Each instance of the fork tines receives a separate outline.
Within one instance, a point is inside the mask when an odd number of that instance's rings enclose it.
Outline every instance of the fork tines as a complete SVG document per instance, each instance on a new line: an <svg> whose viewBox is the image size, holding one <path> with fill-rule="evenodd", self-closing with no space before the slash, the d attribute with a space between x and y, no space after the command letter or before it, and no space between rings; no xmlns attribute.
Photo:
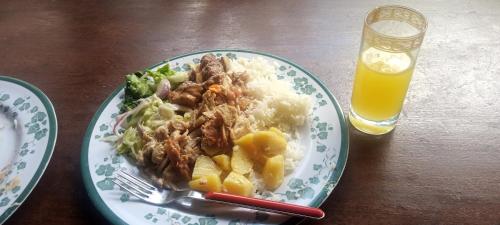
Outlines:
<svg viewBox="0 0 500 225"><path fill-rule="evenodd" d="M151 191L156 191L156 188L150 184L146 181L131 174L127 172L122 169L123 170L119 170L114 179L112 179L113 182L128 192L141 199L148 198L153 192Z"/></svg>

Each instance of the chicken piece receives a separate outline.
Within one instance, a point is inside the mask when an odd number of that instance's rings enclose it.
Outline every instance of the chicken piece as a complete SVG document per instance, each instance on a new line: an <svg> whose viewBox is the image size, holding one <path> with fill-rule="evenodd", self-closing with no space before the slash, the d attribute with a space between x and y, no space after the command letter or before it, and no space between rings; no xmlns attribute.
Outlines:
<svg viewBox="0 0 500 225"><path fill-rule="evenodd" d="M212 54L208 54L203 56L200 62L200 67L201 73L203 80L204 81L208 80L211 77L220 74L224 74L224 67L220 61Z"/></svg>
<svg viewBox="0 0 500 225"><path fill-rule="evenodd" d="M233 106L226 104L222 104L224 105L217 106L216 109L215 109L218 114L220 114L223 119L225 127L232 127L234 124L237 118L239 113L237 109Z"/></svg>
<svg viewBox="0 0 500 225"><path fill-rule="evenodd" d="M175 167L175 171L176 169L181 175L184 179L189 180L190 178L191 170L185 159L186 158L181 155L181 149L177 142L170 138L164 142L164 146L171 164Z"/></svg>
<svg viewBox="0 0 500 225"><path fill-rule="evenodd" d="M223 73L219 73L221 74L217 74L213 76L212 76L202 83L206 90L207 89L212 85L215 84L222 84L224 82L225 74Z"/></svg>
<svg viewBox="0 0 500 225"><path fill-rule="evenodd" d="M169 126L163 125L156 128L155 132L155 136L156 140L164 140L168 138L169 134Z"/></svg>
<svg viewBox="0 0 500 225"><path fill-rule="evenodd" d="M214 118L211 118L201 126L202 135L201 144L201 148L203 149L211 147L222 148L227 147L227 145L225 145L224 141L220 140L223 139L222 135L223 121L222 116L219 115L221 114L217 114Z"/></svg>
<svg viewBox="0 0 500 225"><path fill-rule="evenodd" d="M196 83L202 83L203 81L203 80L200 69L200 65L198 65L194 68L192 69L190 74L189 75L189 80Z"/></svg>
<svg viewBox="0 0 500 225"><path fill-rule="evenodd" d="M238 115L238 111L235 107L225 104L215 107L213 111L207 112L206 115L212 114L212 116L208 116L209 118L201 127L202 136L201 145L202 149L215 148L224 150L230 148L232 145L231 132L231 128L234 124Z"/></svg>
<svg viewBox="0 0 500 225"><path fill-rule="evenodd" d="M202 68L206 67L208 63L213 61L217 61L217 59L215 55L213 54L207 54L203 56L200 61L200 68Z"/></svg>
<svg viewBox="0 0 500 225"><path fill-rule="evenodd" d="M222 56L220 59L221 62L223 66L224 70L226 73L230 71L231 71L231 66L230 61L228 57Z"/></svg>
<svg viewBox="0 0 500 225"><path fill-rule="evenodd" d="M232 140L236 140L240 138L246 134L251 133L253 130L251 126L251 124L249 120L246 116L241 116L237 118L235 123L233 127L231 129L231 136Z"/></svg>
<svg viewBox="0 0 500 225"><path fill-rule="evenodd" d="M168 98L172 103L174 103L192 108L194 108L201 100L202 95L203 91L203 86L200 84L194 83L190 81L185 81L174 90L169 93Z"/></svg>
<svg viewBox="0 0 500 225"><path fill-rule="evenodd" d="M224 96L222 92L219 92L219 93L209 90L207 90L203 95L203 103L209 107L206 108L210 109L214 108L216 106L226 103L226 96Z"/></svg>
<svg viewBox="0 0 500 225"><path fill-rule="evenodd" d="M208 118L204 115L202 114L200 110L197 110L192 114L196 116L192 116L191 121L191 125L190 130L199 130L198 128L207 121Z"/></svg>
<svg viewBox="0 0 500 225"><path fill-rule="evenodd" d="M181 132L179 133L183 133L189 128L190 124L181 120L170 120L168 124L169 128L169 130L175 130Z"/></svg>
<svg viewBox="0 0 500 225"><path fill-rule="evenodd" d="M232 80L232 84L236 86L242 87L246 86L246 82L247 83L249 79L249 75L245 72L241 73L229 73L227 74L230 79Z"/></svg>
<svg viewBox="0 0 500 225"><path fill-rule="evenodd" d="M148 144L152 143L149 145L152 149L151 156L151 162L156 165L159 165L166 157L166 155L164 149L162 145L156 142L149 142Z"/></svg>
<svg viewBox="0 0 500 225"><path fill-rule="evenodd" d="M154 136L153 132L149 132L148 133L149 129L144 129L146 128L141 125L143 124L138 124L137 126L137 130L139 133L142 139L142 141L146 143L154 139L153 134Z"/></svg>
<svg viewBox="0 0 500 225"><path fill-rule="evenodd" d="M190 180L193 166L196 158L199 154L199 153L196 149L192 148L192 142L190 145L190 138L187 134L187 132L181 135L178 131L174 131L169 138L165 140L163 146L170 161L169 163L185 180Z"/></svg>

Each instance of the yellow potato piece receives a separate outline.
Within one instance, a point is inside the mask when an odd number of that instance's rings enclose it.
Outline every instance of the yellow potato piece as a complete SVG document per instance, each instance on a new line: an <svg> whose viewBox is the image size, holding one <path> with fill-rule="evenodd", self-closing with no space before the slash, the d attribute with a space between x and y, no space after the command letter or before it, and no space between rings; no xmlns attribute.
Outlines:
<svg viewBox="0 0 500 225"><path fill-rule="evenodd" d="M275 190L277 188L282 184L284 177L284 159L283 155L277 155L273 157L268 159L267 160L263 169L262 173L263 179L267 189L271 190Z"/></svg>
<svg viewBox="0 0 500 225"><path fill-rule="evenodd" d="M253 133L249 133L236 140L234 143L239 146L250 155L253 156L257 154L258 152L257 148L254 144L254 135Z"/></svg>
<svg viewBox="0 0 500 225"><path fill-rule="evenodd" d="M212 157L213 161L218 165L218 167L225 171L230 171L231 169L230 162L230 158L229 156L225 154L220 154L222 155L219 155Z"/></svg>
<svg viewBox="0 0 500 225"><path fill-rule="evenodd" d="M219 192L222 190L222 186L221 181L219 176L215 174L209 174L211 175L204 176L194 180L190 181L189 184L190 188L196 190L204 192L211 192L209 191L215 192Z"/></svg>
<svg viewBox="0 0 500 225"><path fill-rule="evenodd" d="M252 171L253 163L252 161L246 152L242 150L239 146L234 146L232 155L231 160L231 167L233 171L238 173L241 174L247 174L251 172Z"/></svg>
<svg viewBox="0 0 500 225"><path fill-rule="evenodd" d="M277 128L276 127L272 127L268 130L271 131L277 134L281 137L285 138L285 136L283 132Z"/></svg>
<svg viewBox="0 0 500 225"><path fill-rule="evenodd" d="M255 146L265 155L269 157L272 157L279 154L284 154L282 153L286 150L287 144L286 139L281 136L275 132L271 131L258 131L254 133L254 138L253 138Z"/></svg>
<svg viewBox="0 0 500 225"><path fill-rule="evenodd" d="M231 172L225 179L222 185L222 190L225 192L237 195L246 196L251 196L253 192L253 184L244 176L235 172Z"/></svg>
<svg viewBox="0 0 500 225"><path fill-rule="evenodd" d="M215 175L220 176L222 172L222 171L215 163L211 158L207 156L201 155L196 160L192 175L192 180L197 179L206 176L211 175Z"/></svg>

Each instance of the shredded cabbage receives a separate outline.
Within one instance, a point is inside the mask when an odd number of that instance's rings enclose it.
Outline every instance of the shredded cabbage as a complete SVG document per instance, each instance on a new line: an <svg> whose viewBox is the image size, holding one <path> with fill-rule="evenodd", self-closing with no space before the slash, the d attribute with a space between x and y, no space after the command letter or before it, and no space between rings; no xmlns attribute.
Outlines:
<svg viewBox="0 0 500 225"><path fill-rule="evenodd" d="M130 128L126 129L123 135L121 140L122 140L120 144L118 144L118 153L121 154L127 154L131 155L135 157L139 154L139 150L142 149L143 145L142 140L136 128L134 127L128 127Z"/></svg>
<svg viewBox="0 0 500 225"><path fill-rule="evenodd" d="M119 154L127 154L137 158L143 146L140 132L148 133L153 131L160 126L164 124L169 120L176 119L183 119L182 117L175 114L175 112L178 108L176 105L164 102L155 95L153 95L147 98L141 99L141 103L134 109L130 110L130 114L124 115L128 118L125 118L126 122L121 126L126 129L121 138L116 143Z"/></svg>

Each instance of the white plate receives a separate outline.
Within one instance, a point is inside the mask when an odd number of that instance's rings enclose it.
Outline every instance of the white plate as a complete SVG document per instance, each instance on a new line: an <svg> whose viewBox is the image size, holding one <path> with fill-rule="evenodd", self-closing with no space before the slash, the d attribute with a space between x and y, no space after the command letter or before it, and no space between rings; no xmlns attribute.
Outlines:
<svg viewBox="0 0 500 225"><path fill-rule="evenodd" d="M189 70L188 63L198 63L201 57L208 52L220 56L224 55L232 58L243 57L247 58L262 57L279 65L277 71L279 79L288 80L298 93L310 95L314 101L311 119L301 133L301 137L308 137L301 140L305 157L292 174L287 176L283 184L274 192L279 200L292 203L317 207L327 198L338 182L345 166L348 150L348 129L338 102L319 79L299 66L285 59L264 53L242 50L210 50L176 57L151 67L155 68L168 63L173 70L184 71ZM82 149L81 163L84 182L89 195L97 208L114 224L194 224L200 225L229 224L279 224L288 221L290 217L238 208L217 206L213 207L200 205L189 208L184 208L174 204L162 207L147 204L136 199L120 189L112 183L111 178L119 168L125 168L132 171L137 172L137 168L121 156L117 156L115 151L111 145L100 139L111 134L113 125L123 98L123 85L114 91L100 107L92 119L85 136Z"/></svg>
<svg viewBox="0 0 500 225"><path fill-rule="evenodd" d="M33 189L42 175L51 157L55 144L57 133L57 121L53 106L47 97L37 88L23 81L10 77L0 76L0 188L0 224L6 221L10 216L20 205L26 198Z"/></svg>

